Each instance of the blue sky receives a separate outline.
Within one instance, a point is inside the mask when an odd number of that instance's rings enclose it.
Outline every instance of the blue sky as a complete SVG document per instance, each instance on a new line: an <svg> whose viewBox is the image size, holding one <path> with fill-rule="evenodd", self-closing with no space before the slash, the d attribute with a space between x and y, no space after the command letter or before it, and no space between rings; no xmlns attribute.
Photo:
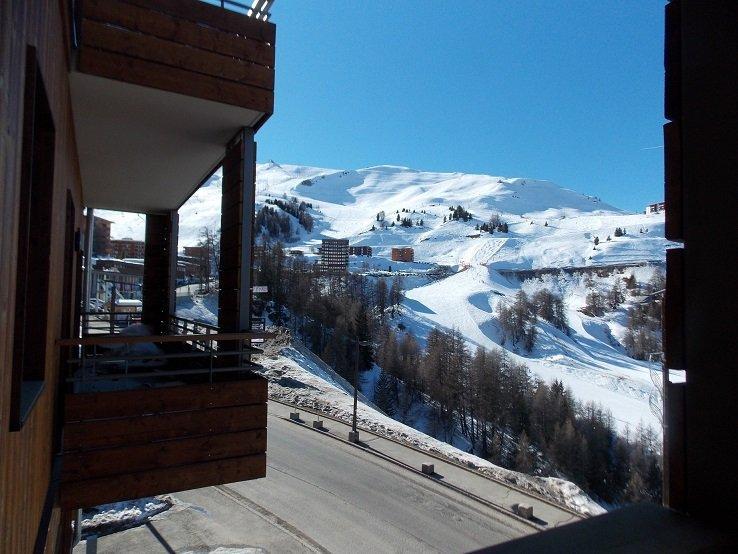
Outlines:
<svg viewBox="0 0 738 554"><path fill-rule="evenodd" d="M470 172L549 179L560 185L593 195L622 208L636 210L663 197L662 121L663 115L663 2L656 0L582 1L469 0L455 3L439 0L276 0L271 17L277 25L277 67L275 113L258 134L259 160L339 168L354 168L387 164L430 170Z"/></svg>

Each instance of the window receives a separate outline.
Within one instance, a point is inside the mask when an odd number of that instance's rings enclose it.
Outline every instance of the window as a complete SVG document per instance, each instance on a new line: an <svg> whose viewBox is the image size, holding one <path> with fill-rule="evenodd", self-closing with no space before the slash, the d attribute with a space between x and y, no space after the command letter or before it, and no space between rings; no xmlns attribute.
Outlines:
<svg viewBox="0 0 738 554"><path fill-rule="evenodd" d="M17 271L15 295L15 318L10 425L12 431L17 431L23 426L42 390L45 376L50 244L52 217L55 131L52 116L37 60L35 48L28 46L26 56L21 173L19 194Z"/></svg>

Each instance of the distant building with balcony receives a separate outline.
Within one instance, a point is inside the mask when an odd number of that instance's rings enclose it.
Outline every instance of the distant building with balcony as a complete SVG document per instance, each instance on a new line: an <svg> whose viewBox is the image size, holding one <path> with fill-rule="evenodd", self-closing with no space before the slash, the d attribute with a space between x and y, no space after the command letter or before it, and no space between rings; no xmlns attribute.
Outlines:
<svg viewBox="0 0 738 554"><path fill-rule="evenodd" d="M372 257L372 246L349 246L349 255L360 256L365 256Z"/></svg>
<svg viewBox="0 0 738 554"><path fill-rule="evenodd" d="M184 246L183 248L184 254L186 257L198 259L204 259L207 255L205 246Z"/></svg>
<svg viewBox="0 0 738 554"><path fill-rule="evenodd" d="M414 262L414 252L413 248L407 247L393 247L391 251L391 261L410 262Z"/></svg>
<svg viewBox="0 0 738 554"><path fill-rule="evenodd" d="M331 272L336 272L347 271L348 267L349 253L349 243L348 239L323 239L320 249L321 268L326 271Z"/></svg>
<svg viewBox="0 0 738 554"><path fill-rule="evenodd" d="M129 238L124 238L122 239L114 239L110 240L110 255L118 259L132 258L139 259L143 259L145 252L145 245L144 241L136 240Z"/></svg>
<svg viewBox="0 0 738 554"><path fill-rule="evenodd" d="M94 219L94 227L92 247L92 254L96 256L106 256L111 254L111 227L113 222L103 218L95 216Z"/></svg>
<svg viewBox="0 0 738 554"><path fill-rule="evenodd" d="M660 213L665 211L665 202L660 202L647 205L645 211L646 214L651 214Z"/></svg>

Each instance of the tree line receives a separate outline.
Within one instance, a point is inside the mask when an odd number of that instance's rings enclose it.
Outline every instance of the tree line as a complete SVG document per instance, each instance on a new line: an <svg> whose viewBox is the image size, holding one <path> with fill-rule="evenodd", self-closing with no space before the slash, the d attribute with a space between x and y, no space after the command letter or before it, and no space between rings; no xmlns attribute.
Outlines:
<svg viewBox="0 0 738 554"><path fill-rule="evenodd" d="M473 452L503 467L541 476L558 476L572 480L586 491L607 502L660 501L661 482L660 447L654 431L645 427L620 435L609 412L597 404L579 404L559 380L549 384L533 378L526 366L517 362L503 349L469 348L459 331L430 330L424 347L394 319L403 295L401 278L375 279L353 274L326 275L302 257L287 257L280 243L262 247L255 264L255 283L268 286L269 292L254 308L267 311L273 323L287 327L337 372L351 381L357 352L356 337L374 346L358 348L359 368L363 371L379 365L380 373L374 390L374 401L384 412L412 426L414 412L421 403L429 407L431 434L450 443L455 433L467 439ZM529 328L530 318L544 317L565 332L567 328L563 300L545 288L534 295L518 294L510 307L511 330ZM521 335L517 340L524 345L527 338Z"/></svg>
<svg viewBox="0 0 738 554"><path fill-rule="evenodd" d="M644 427L620 435L609 412L593 403L580 404L558 379L550 384L532 378L526 366L516 362L502 349L469 349L459 332L434 329L429 334L426 348L422 349L408 332L398 338L392 333L383 336L377 360L382 369L374 399L381 409L409 424L414 423L406 419L414 404L424 397L430 401L432 408L431 431L439 438L450 443L454 432L459 432L470 442L472 451L501 466L530 474L564 477L576 483L584 490L607 502L618 503L645 501L661 502L660 443L652 429Z"/></svg>

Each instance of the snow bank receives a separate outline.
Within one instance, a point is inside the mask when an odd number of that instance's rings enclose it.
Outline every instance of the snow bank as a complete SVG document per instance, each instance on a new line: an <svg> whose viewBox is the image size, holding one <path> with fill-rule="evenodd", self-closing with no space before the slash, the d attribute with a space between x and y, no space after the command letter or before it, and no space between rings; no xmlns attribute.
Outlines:
<svg viewBox="0 0 738 554"><path fill-rule="evenodd" d="M84 510L81 519L81 530L83 539L92 535L102 536L144 524L150 518L171 508L174 502L167 496L156 496L122 502L107 504Z"/></svg>
<svg viewBox="0 0 738 554"><path fill-rule="evenodd" d="M529 491L566 506L583 515L596 515L605 511L573 483L560 479L535 477L502 468L477 456L465 452L399 422L360 402L357 413L359 426L374 433L403 442L417 448L461 464L495 479ZM272 398L311 409L350 423L353 412L353 400L350 394L323 376L312 373L310 365L303 365L304 359L300 354L283 342L277 341L266 346L265 351L256 361L263 366L262 373L269 381L269 393Z"/></svg>

